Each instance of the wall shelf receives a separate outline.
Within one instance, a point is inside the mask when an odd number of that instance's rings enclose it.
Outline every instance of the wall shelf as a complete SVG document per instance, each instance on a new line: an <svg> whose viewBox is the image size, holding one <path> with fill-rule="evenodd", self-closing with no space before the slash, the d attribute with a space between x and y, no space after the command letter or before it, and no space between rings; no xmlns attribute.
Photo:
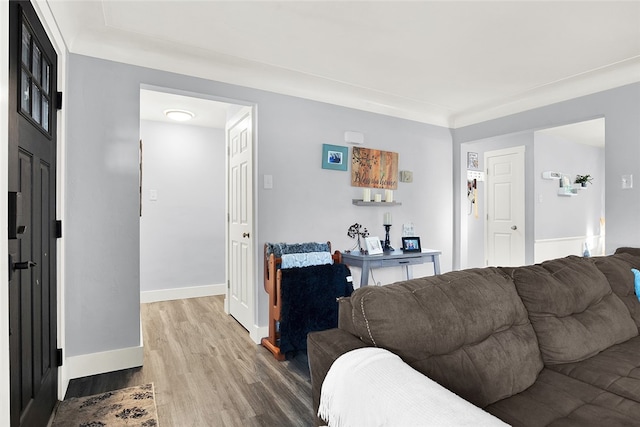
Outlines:
<svg viewBox="0 0 640 427"><path fill-rule="evenodd" d="M558 196L576 196L578 192L577 188L573 187L562 187L558 189Z"/></svg>
<svg viewBox="0 0 640 427"><path fill-rule="evenodd" d="M353 205L360 206L392 206L403 205L401 204L403 203L394 201L392 202L384 202L386 201L378 202L373 201L367 202L365 202L361 199L352 199L352 201Z"/></svg>

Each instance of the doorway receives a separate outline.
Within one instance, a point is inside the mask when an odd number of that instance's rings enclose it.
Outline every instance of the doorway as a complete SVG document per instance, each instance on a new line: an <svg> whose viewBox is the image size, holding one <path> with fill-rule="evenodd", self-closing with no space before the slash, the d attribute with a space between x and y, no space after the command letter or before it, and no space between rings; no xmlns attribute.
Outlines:
<svg viewBox="0 0 640 427"><path fill-rule="evenodd" d="M231 141L228 136L229 127L237 113L248 107L196 94L162 88L144 86L141 90L141 147L140 272L141 302L148 302L213 295L223 295L232 289L238 278L229 271L228 264L233 257L227 244L229 221L235 216L234 205L227 200L234 193L228 188L233 181L227 170ZM242 181L248 185L241 193L243 200L253 200L253 165L245 165L242 169L245 174ZM248 331L253 324L255 307L252 302L248 306L249 317L243 322L232 308L231 313ZM239 278L250 278L246 283L253 283L253 260L241 265L245 271ZM168 110L178 111L192 120L177 122L167 117ZM255 293L253 286L248 286L242 295L245 299ZM253 237L253 230L245 232ZM247 252L253 254L253 246ZM254 212L249 205L248 213Z"/></svg>

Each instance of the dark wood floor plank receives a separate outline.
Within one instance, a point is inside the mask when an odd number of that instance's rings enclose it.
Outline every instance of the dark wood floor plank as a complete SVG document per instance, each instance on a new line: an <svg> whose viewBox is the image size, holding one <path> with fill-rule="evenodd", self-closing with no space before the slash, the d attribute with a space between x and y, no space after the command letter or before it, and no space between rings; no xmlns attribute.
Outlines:
<svg viewBox="0 0 640 427"><path fill-rule="evenodd" d="M311 387L306 354L299 354L291 360L277 362L267 350L253 343L244 329L231 317L223 312L224 297L219 296L141 304L144 340L144 367L71 380L66 398L92 395L103 392L150 382L154 382L160 425L165 426L309 426L314 422L311 401Z"/></svg>

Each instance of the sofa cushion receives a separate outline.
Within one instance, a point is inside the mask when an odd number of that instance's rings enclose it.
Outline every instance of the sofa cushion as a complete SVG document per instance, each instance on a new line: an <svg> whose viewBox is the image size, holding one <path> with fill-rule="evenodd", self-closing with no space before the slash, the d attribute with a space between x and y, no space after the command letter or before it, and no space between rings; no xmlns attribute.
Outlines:
<svg viewBox="0 0 640 427"><path fill-rule="evenodd" d="M623 302L629 311L636 325L640 328L640 301L638 301L635 290L634 275L631 271L632 268L640 269L640 257L629 253L618 253L614 255L602 257L595 257L591 259L596 266L606 277L613 291Z"/></svg>
<svg viewBox="0 0 640 427"><path fill-rule="evenodd" d="M623 426L637 426L640 419L640 403L625 398L545 368L540 374L535 384L526 391L495 403L485 408L485 410L515 427L568 426L582 427Z"/></svg>
<svg viewBox="0 0 640 427"><path fill-rule="evenodd" d="M381 287L364 287L353 292L349 304L340 304L340 310L351 307L351 327L364 342L393 351L412 367L464 398L481 407L519 392L533 384L542 365L535 334L512 281L497 268L485 268L451 272L436 276L420 278Z"/></svg>
<svg viewBox="0 0 640 427"><path fill-rule="evenodd" d="M638 334L638 329L622 301L613 292L606 278L592 262L584 258L572 256L549 261L537 265L513 268L503 268L514 280L517 291L525 305L538 339L540 349L545 365L574 362L586 359L617 343L623 342Z"/></svg>
<svg viewBox="0 0 640 427"><path fill-rule="evenodd" d="M640 402L640 335L620 344L615 345L588 359L579 362L549 366L555 371L629 399Z"/></svg>

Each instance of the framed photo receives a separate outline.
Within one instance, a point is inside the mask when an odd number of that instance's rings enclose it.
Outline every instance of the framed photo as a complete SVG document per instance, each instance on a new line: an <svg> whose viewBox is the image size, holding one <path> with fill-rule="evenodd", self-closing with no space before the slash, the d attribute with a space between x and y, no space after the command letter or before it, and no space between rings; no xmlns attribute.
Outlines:
<svg viewBox="0 0 640 427"><path fill-rule="evenodd" d="M348 165L348 148L341 146L327 144L323 144L322 167L324 169L329 169L336 170L347 171Z"/></svg>
<svg viewBox="0 0 640 427"><path fill-rule="evenodd" d="M467 155L467 169L478 169L479 167L478 153L474 152L468 152Z"/></svg>
<svg viewBox="0 0 640 427"><path fill-rule="evenodd" d="M379 237L375 236L371 237L366 237L365 240L366 245L369 255L382 254L383 250Z"/></svg>
<svg viewBox="0 0 640 427"><path fill-rule="evenodd" d="M402 248L403 252L421 252L420 238L415 236L410 236L412 237L402 237Z"/></svg>

